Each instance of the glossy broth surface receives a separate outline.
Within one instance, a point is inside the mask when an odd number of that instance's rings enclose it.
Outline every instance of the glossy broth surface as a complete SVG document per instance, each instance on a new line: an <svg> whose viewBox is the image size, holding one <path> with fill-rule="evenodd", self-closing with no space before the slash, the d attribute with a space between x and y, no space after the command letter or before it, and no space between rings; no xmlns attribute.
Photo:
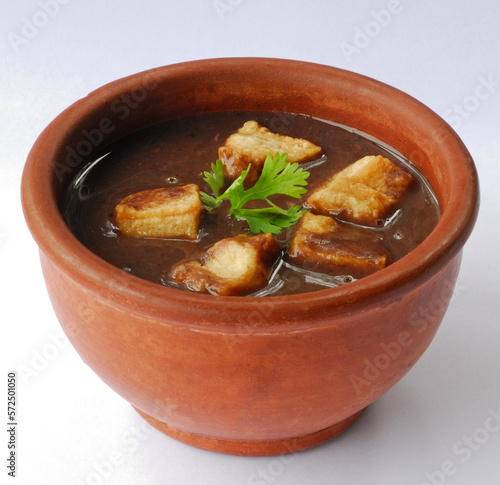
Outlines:
<svg viewBox="0 0 500 485"><path fill-rule="evenodd" d="M440 214L437 202L427 182L409 163L389 148L348 128L304 116L278 113L246 112L225 112L183 118L158 124L131 135L110 146L94 161L86 166L77 174L69 188L62 209L64 218L71 230L86 247L105 260L129 273L156 283L177 287L168 276L173 265L183 261L195 259L220 239L242 233L249 233L247 222L235 220L229 216L227 200L213 212L203 214L198 239L194 241L159 239L136 239L123 236L115 225L113 208L126 196L142 190L194 183L203 191L210 193L210 187L203 181L203 174L217 158L218 147L247 120L255 120L272 131L289 136L304 138L322 147L323 155L319 160L300 165L310 172L307 194L300 200L282 196L273 198L273 202L284 207L305 200L310 192L328 177L366 155L382 155L411 174L414 180L400 202L386 219L379 221L379 227L365 229L374 232L389 252L393 262L401 258L423 241L436 225ZM347 283L354 279L349 275L323 275L296 268L280 259L277 263L268 286L254 294L259 296L301 293ZM293 227L276 236L284 252Z"/></svg>

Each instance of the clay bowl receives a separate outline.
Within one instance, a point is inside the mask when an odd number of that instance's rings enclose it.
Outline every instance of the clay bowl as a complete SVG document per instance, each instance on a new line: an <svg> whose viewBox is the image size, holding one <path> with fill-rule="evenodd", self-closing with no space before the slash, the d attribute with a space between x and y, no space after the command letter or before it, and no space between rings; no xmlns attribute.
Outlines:
<svg viewBox="0 0 500 485"><path fill-rule="evenodd" d="M426 350L436 332L451 299L460 264L462 248L473 228L478 208L478 181L472 158L454 131L436 114L411 97L387 85L353 73L321 65L286 60L242 58L188 62L147 71L108 84L70 106L45 129L31 151L23 174L22 197L26 220L40 250L41 263L50 299L62 326L79 354L98 376L126 400L152 425L175 439L212 451L243 455L268 455L294 452L325 442L348 428L367 407L402 378ZM435 230L414 251L380 272L343 286L289 297L219 297L179 291L142 280L108 264L85 248L67 228L58 209L63 193L77 169L110 142L150 124L189 114L227 110L255 110L300 113L350 126L377 138L407 156L432 183L443 214Z"/></svg>

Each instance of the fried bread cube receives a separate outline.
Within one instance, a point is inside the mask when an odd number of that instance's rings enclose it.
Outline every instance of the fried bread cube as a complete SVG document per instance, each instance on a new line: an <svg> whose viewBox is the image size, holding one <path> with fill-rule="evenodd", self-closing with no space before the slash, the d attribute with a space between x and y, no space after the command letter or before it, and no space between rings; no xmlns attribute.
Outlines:
<svg viewBox="0 0 500 485"><path fill-rule="evenodd" d="M255 236L243 235L222 239L207 250L199 261L189 261L175 266L171 274L172 279L193 291L228 296L249 294L267 285L273 263L278 255L279 247L271 233L266 233Z"/></svg>
<svg viewBox="0 0 500 485"><path fill-rule="evenodd" d="M323 184L313 191L306 201L305 206L320 214L334 216L343 220L369 226L376 226L379 219L384 217L398 201L411 183L412 177L389 160L380 156L366 156L331 177Z"/></svg>
<svg viewBox="0 0 500 485"><path fill-rule="evenodd" d="M128 237L137 238L147 237L152 238L173 238L193 240L197 238L200 219L203 208L199 196L199 187L193 183L188 185L140 191L124 198L115 208L115 215L117 224L121 232Z"/></svg>
<svg viewBox="0 0 500 485"><path fill-rule="evenodd" d="M332 275L349 275L355 278L361 278L384 268L390 261L390 255L378 239L378 235L367 229L358 228L344 223L338 222L330 217L306 213L300 220L290 243L287 260L296 266L311 271Z"/></svg>
<svg viewBox="0 0 500 485"><path fill-rule="evenodd" d="M291 163L302 163L316 159L322 154L322 148L304 139L286 136L274 133L254 121L247 121L238 131L227 138L223 146L219 147L218 154L225 167L225 174L228 179L235 180L251 163L252 167L247 175L246 182L251 184L257 180L269 152L274 156L276 152L288 154L287 161Z"/></svg>

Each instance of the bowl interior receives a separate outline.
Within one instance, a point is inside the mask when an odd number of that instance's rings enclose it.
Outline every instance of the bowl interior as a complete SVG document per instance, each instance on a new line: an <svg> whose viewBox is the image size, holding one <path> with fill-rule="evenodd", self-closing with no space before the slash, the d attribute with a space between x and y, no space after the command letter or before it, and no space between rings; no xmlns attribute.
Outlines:
<svg viewBox="0 0 500 485"><path fill-rule="evenodd" d="M264 325L281 325L320 321L326 311L345 312L381 299L397 298L408 285L414 285L436 272L461 249L472 229L478 209L478 184L476 171L469 153L454 131L432 111L411 97L392 87L360 75L326 66L288 60L243 58L196 61L158 68L115 81L93 92L67 109L46 128L31 151L23 177L23 205L28 225L44 254L95 292L130 310L141 311L156 318L167 312L183 321L187 316L196 319L202 306L205 314L199 324L233 325L235 312L246 311L261 303L261 299L248 297L221 297L193 294L160 286L129 275L105 262L89 251L72 235L59 214L59 206L69 183L79 169L112 142L144 127L166 120L199 113L241 110L296 113L331 121L352 127L378 139L398 151L419 169L431 183L441 207L442 215L437 227L422 244L405 257L381 271L348 285L294 296L266 297L273 305L273 322ZM307 313L296 312L297 307L310 309Z"/></svg>

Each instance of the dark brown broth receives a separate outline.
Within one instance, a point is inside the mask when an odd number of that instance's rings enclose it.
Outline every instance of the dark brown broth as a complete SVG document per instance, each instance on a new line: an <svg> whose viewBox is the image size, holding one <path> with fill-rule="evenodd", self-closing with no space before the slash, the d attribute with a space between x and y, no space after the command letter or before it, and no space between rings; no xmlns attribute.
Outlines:
<svg viewBox="0 0 500 485"><path fill-rule="evenodd" d="M415 169L389 148L347 128L305 116L255 112L232 112L201 115L166 122L147 128L112 145L96 160L84 168L76 177L68 190L62 211L66 222L74 234L85 246L108 262L136 276L158 283L174 286L167 277L171 267L178 262L196 258L221 238L249 232L246 222L234 220L229 216L227 200L215 211L203 215L198 241L158 239L136 239L123 236L114 224L114 208L124 196L143 190L194 183L199 185L201 190L210 192L210 188L203 180L203 173L216 160L218 147L246 121L253 119L275 132L295 137L305 138L322 147L324 154L319 163L311 162L302 166L310 171L308 193L326 178L366 155L383 155L412 174L414 181L396 208L378 228L366 228L377 233L394 261L402 257L423 241L436 225L439 218L438 204L427 183ZM352 281L350 275L326 276L300 270L280 261L268 286L256 295L278 295L307 292ZM291 228L276 237L285 252ZM277 197L274 201L283 207L299 201L285 197Z"/></svg>

